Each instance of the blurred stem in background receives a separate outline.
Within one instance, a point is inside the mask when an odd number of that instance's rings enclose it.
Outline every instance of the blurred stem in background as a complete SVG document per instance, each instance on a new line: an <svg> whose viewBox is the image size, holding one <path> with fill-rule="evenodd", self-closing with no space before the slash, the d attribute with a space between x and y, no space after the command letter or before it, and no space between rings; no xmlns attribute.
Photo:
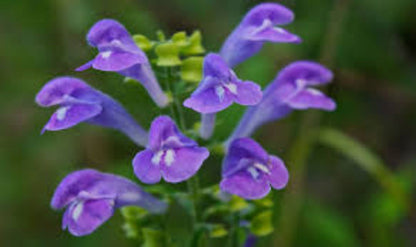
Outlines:
<svg viewBox="0 0 416 247"><path fill-rule="evenodd" d="M322 113L315 111L311 111L304 114L299 129L297 136L290 150L288 157L286 158L291 176L288 188L284 194L281 202L276 202L282 205L280 212L275 211L275 215L279 214L280 218L276 224L276 229L272 240L273 242L272 246L283 246L281 247L291 246L292 240L298 223L300 210L303 202L304 195L303 195L306 167L306 163L315 144L316 138L315 134L318 130L321 120ZM320 62L331 68L334 64L334 55L336 50L339 34L342 32L343 22L349 8L350 0L336 0L334 6L328 21L328 27L323 42L320 58Z"/></svg>

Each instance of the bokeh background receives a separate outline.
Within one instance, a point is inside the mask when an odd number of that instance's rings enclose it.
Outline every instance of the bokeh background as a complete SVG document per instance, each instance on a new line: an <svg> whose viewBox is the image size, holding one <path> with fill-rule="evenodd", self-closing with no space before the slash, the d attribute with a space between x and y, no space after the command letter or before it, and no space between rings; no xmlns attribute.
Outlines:
<svg viewBox="0 0 416 247"><path fill-rule="evenodd" d="M412 0L278 0L296 12L296 21L287 28L300 36L305 40L301 45L266 45L260 53L236 69L241 78L253 80L264 86L273 79L277 71L289 62L301 59L318 60L335 71L335 81L326 91L339 103L334 113L297 112L282 121L265 126L254 135L269 151L284 158L292 175L291 185L276 196L282 216L277 219L276 232L282 235L283 246L416 246L416 215L412 193L415 183L416 145L416 1ZM121 228L122 218L119 213L92 235L78 239L60 230L61 213L50 210L49 201L57 184L69 172L87 166L132 177L130 160L139 149L118 132L84 124L65 131L40 135L40 131L52 113L52 109L42 109L34 104L35 95L45 82L58 75L71 75L81 77L91 84L116 98L146 127L159 112L139 86L122 83L122 78L116 74L91 71L76 73L74 69L91 58L96 51L86 45L85 36L91 25L101 18L114 18L125 24L131 33L140 33L154 39L156 30L160 29L169 34L182 30L191 31L201 29L206 49L216 51L247 10L261 1L237 0L140 0L37 0L0 0L0 241L1 246L135 246L134 242L125 238ZM319 131L318 126L338 130L368 148L377 158L376 166L385 168L372 170L364 165L372 162L366 155L354 150L359 144L350 145L353 154L348 155L345 146L337 150L318 141L312 144L304 137ZM238 120L243 108L234 107L221 115L216 134L218 140L226 136ZM275 246L265 238L258 246ZM195 120L196 114L187 112L189 122ZM393 187L388 179L393 179L399 186ZM401 197L394 196L399 189Z"/></svg>

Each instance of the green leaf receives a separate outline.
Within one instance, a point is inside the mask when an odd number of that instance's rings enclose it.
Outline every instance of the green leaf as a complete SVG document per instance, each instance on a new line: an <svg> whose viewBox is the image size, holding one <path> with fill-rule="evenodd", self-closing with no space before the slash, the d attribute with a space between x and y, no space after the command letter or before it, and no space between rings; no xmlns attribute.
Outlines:
<svg viewBox="0 0 416 247"><path fill-rule="evenodd" d="M223 224L214 224L210 230L209 235L212 238L220 238L226 236L228 233L227 229L225 228Z"/></svg>
<svg viewBox="0 0 416 247"><path fill-rule="evenodd" d="M184 81L189 82L199 83L202 79L203 62L204 58L205 57L190 57L182 61L181 72L181 76Z"/></svg>
<svg viewBox="0 0 416 247"><path fill-rule="evenodd" d="M255 216L251 222L250 228L251 232L257 236L265 236L273 232L274 229L272 223L272 212L271 210L267 210Z"/></svg>
<svg viewBox="0 0 416 247"><path fill-rule="evenodd" d="M120 209L123 217L127 220L137 220L147 215L148 213L145 209L135 206L127 206Z"/></svg>
<svg viewBox="0 0 416 247"><path fill-rule="evenodd" d="M177 66L181 64L181 61L179 57L179 47L175 44L171 42L167 42L156 46L155 51L155 52L158 57L156 63L159 66L168 67Z"/></svg>
<svg viewBox="0 0 416 247"><path fill-rule="evenodd" d="M230 200L229 203L231 211L234 212L240 211L247 208L249 205L244 199L237 196L233 195Z"/></svg>

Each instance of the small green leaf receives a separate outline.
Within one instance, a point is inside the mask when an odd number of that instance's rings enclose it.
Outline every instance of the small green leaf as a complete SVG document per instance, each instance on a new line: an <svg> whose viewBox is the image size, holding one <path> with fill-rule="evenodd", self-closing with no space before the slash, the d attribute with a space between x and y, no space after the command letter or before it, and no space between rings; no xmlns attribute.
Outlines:
<svg viewBox="0 0 416 247"><path fill-rule="evenodd" d="M168 67L177 66L181 64L181 61L179 57L179 47L175 44L171 42L167 42L159 45L155 47L155 52L158 57L156 64L159 66Z"/></svg>
<svg viewBox="0 0 416 247"><path fill-rule="evenodd" d="M202 75L203 63L204 58L202 57L190 57L182 61L183 62L181 68L181 76L184 81L189 82L199 83L202 79Z"/></svg>
<svg viewBox="0 0 416 247"><path fill-rule="evenodd" d="M183 48L182 52L186 55L197 55L202 54L206 51L205 50L201 43L202 37L200 31L195 31L189 38L189 44Z"/></svg>
<svg viewBox="0 0 416 247"><path fill-rule="evenodd" d="M251 222L250 229L252 233L258 236L265 236L273 232L274 229L272 223L272 212L271 210L267 210L255 216Z"/></svg>
<svg viewBox="0 0 416 247"><path fill-rule="evenodd" d="M133 36L133 39L137 45L138 45L140 49L144 51L148 51L152 49L154 45L154 43L145 36L140 34L138 34Z"/></svg>

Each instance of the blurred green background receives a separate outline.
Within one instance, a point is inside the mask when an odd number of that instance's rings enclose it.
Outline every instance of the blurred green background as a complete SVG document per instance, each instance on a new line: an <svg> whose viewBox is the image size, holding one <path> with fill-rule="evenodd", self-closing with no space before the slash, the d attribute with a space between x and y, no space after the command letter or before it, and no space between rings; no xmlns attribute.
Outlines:
<svg viewBox="0 0 416 247"><path fill-rule="evenodd" d="M336 112L319 114L320 126L339 130L364 145L380 158L384 171L365 169L366 159L354 158L320 143L313 145L304 162L297 160L299 134L317 130L308 128L308 113L296 112L283 121L266 125L255 136L268 151L284 158L292 175L292 183L286 191L275 193L282 216L277 220L276 233L282 233L286 245L297 246L416 246L416 217L412 191L415 185L416 143L416 0L283 0L279 2L291 8L296 14L296 21L287 27L305 40L301 45L266 45L260 53L236 69L240 77L266 85L285 64L298 59L318 60L335 71L335 80L327 91L339 103ZM146 128L159 112L141 87L122 83L122 78L116 74L93 71L77 73L73 69L90 59L96 52L86 44L85 36L91 25L102 18L114 18L125 24L131 33L141 33L155 39L155 31L160 29L169 34L182 30L191 31L201 29L206 49L216 51L247 10L262 1L238 0L141 0L94 0L90 1L82 0L0 0L0 241L2 246L135 246L135 242L125 239L121 227L122 219L119 213L90 236L78 238L60 230L61 213L50 210L49 201L57 184L70 171L87 166L132 177L130 160L138 150L130 141L118 132L83 124L65 131L40 135L40 131L53 111L35 106L34 97L45 82L58 75L71 75L81 77L91 84L118 99ZM242 111L241 107L234 107L220 115L216 138L225 137L232 129ZM399 182L399 188L405 192L406 208L389 191L391 184L382 182L390 178ZM265 237L258 246L274 246ZM196 120L197 115L188 110L188 120Z"/></svg>

